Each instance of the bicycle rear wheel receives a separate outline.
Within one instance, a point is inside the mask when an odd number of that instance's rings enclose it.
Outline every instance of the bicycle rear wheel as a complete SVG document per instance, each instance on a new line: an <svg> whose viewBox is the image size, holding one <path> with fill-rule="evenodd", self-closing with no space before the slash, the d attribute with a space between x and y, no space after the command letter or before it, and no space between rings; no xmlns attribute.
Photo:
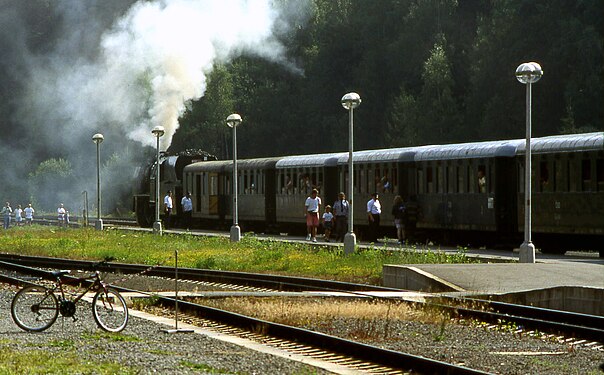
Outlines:
<svg viewBox="0 0 604 375"><path fill-rule="evenodd" d="M112 288L98 290L93 299L92 306L93 316L98 326L105 331L114 332L121 332L126 326L129 318L128 309L125 301L118 291Z"/></svg>
<svg viewBox="0 0 604 375"><path fill-rule="evenodd" d="M51 326L56 320L58 316L59 310L57 298L49 289L38 286L31 286L21 289L14 297L11 304L11 314L14 322L21 328L27 331L40 332L45 330Z"/></svg>

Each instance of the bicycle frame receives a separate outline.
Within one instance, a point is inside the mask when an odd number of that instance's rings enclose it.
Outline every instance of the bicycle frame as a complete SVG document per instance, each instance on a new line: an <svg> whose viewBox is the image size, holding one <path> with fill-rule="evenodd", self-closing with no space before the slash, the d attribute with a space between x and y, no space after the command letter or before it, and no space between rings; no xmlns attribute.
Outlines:
<svg viewBox="0 0 604 375"><path fill-rule="evenodd" d="M106 290L106 284L101 280L99 271L96 271L92 274L88 276L83 277L79 277L69 281L70 282L64 281L64 277L69 274L68 270L66 273L61 273L57 278L54 287L49 289L49 292L55 293L60 295L59 299L65 301L70 301L74 303L74 304L78 302L89 292L93 291L97 291L102 288ZM66 297L66 293L64 289L64 285L71 285L74 284L79 284L81 288L85 289L80 293L75 293L76 297L71 300ZM87 282L90 284L86 287L81 287L82 282Z"/></svg>

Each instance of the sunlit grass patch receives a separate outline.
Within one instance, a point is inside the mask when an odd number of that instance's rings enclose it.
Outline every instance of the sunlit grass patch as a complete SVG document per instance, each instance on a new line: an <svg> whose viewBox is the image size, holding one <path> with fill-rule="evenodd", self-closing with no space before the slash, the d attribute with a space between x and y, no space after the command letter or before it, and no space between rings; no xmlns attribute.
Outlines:
<svg viewBox="0 0 604 375"><path fill-rule="evenodd" d="M55 352L35 350L17 350L5 347L0 347L0 374L121 374L126 375L139 373L140 371L129 366L125 366L115 362L101 361L93 361L82 358L72 351Z"/></svg>
<svg viewBox="0 0 604 375"><path fill-rule="evenodd" d="M410 247L396 251L379 248L358 249L354 254L344 254L343 247L325 247L302 243L292 243L255 237L247 233L239 243L233 243L226 237L211 237L187 235L169 235L157 236L150 233L133 232L114 230L97 231L91 228L56 230L48 227L32 226L11 229L0 233L0 250L17 254L98 260L112 257L117 262L170 266L175 265L175 251L178 251L178 267L202 268L206 269L280 274L322 278L361 283L381 284L382 266L388 264L447 263L465 263L472 262L462 249L453 255Z"/></svg>

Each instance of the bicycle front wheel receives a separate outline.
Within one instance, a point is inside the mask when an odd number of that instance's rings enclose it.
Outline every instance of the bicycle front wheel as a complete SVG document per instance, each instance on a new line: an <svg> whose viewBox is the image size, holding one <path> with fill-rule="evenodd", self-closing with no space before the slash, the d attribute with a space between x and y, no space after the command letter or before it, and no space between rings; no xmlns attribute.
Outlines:
<svg viewBox="0 0 604 375"><path fill-rule="evenodd" d="M51 326L56 320L58 316L59 310L57 298L51 291L46 288L38 286L30 286L22 289L14 296L11 305L11 314L14 322L22 329L27 331L40 332L45 330Z"/></svg>
<svg viewBox="0 0 604 375"><path fill-rule="evenodd" d="M118 291L112 288L98 290L93 299L92 306L93 316L98 326L105 331L114 332L121 332L126 326L129 318L128 309L125 301Z"/></svg>

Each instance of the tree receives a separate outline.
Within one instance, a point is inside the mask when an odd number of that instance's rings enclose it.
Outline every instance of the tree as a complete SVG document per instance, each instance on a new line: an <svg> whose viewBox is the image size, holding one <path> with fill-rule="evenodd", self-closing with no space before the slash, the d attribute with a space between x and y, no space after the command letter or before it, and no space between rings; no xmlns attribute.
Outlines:
<svg viewBox="0 0 604 375"><path fill-rule="evenodd" d="M71 163L64 159L58 159L52 158L40 163L35 171L29 175L28 184L30 190L30 194L38 209L53 212L60 202L65 202L67 206L75 203L74 196L79 197L80 193L79 190L75 195L73 191L74 181L74 175Z"/></svg>

